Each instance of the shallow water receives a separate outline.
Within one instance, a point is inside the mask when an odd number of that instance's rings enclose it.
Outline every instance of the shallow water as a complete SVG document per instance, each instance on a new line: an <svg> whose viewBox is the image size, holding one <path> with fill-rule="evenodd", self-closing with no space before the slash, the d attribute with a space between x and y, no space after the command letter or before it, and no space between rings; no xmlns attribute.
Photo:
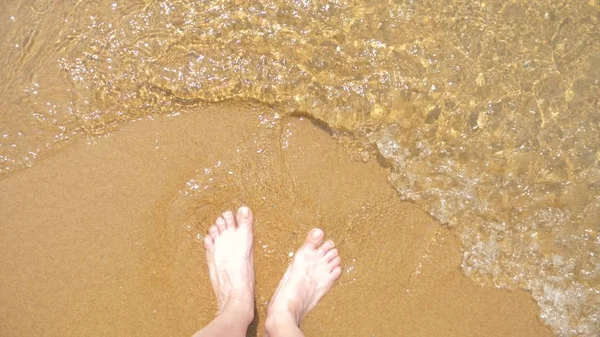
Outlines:
<svg viewBox="0 0 600 337"><path fill-rule="evenodd" d="M443 223L457 228L463 243L463 272L476 282L503 288L519 287L530 291L538 304L542 320L559 336L597 336L600 331L600 178L600 4L597 0L546 4L518 1L466 2L362 2L258 1L254 3L213 1L57 1L41 0L1 3L0 34L3 54L0 58L0 94L0 175L34 165L36 160L68 144L73 137L106 133L118 129L124 122L141 117L172 114L188 108L226 100L255 100L274 106L277 116L306 115L323 122L359 161L378 156L390 169L389 179L402 199L412 201Z"/></svg>

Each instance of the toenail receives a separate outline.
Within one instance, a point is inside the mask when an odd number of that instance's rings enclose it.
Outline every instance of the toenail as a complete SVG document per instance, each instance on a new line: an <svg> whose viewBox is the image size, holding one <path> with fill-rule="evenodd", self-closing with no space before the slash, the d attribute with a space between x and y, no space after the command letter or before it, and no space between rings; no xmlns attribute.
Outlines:
<svg viewBox="0 0 600 337"><path fill-rule="evenodd" d="M242 216L247 217L249 216L249 209L247 207L243 206L240 209L240 211L242 215Z"/></svg>
<svg viewBox="0 0 600 337"><path fill-rule="evenodd" d="M321 235L321 230L317 229L316 228L313 232L312 237L315 238L315 239L320 237Z"/></svg>

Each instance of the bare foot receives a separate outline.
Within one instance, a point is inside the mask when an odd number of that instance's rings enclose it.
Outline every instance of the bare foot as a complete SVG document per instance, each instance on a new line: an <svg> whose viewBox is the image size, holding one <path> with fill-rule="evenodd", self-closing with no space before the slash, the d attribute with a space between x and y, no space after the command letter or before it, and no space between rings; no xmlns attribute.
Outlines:
<svg viewBox="0 0 600 337"><path fill-rule="evenodd" d="M329 290L332 286L334 281L341 275L341 259L338 252L334 247L333 241L329 240L321 245L324 235L323 231L317 228L310 231L304 244L296 253L293 261L285 273L269 305L268 316L275 320L278 316L291 317L298 325L305 315L315 307L320 300Z"/></svg>
<svg viewBox="0 0 600 337"><path fill-rule="evenodd" d="M225 211L209 229L209 234L204 238L208 268L213 289L216 296L220 313L230 310L235 312L241 318L246 318L250 324L254 316L254 287L255 281L253 255L253 218L251 210L247 207L243 206L238 209L235 220L232 211Z"/></svg>

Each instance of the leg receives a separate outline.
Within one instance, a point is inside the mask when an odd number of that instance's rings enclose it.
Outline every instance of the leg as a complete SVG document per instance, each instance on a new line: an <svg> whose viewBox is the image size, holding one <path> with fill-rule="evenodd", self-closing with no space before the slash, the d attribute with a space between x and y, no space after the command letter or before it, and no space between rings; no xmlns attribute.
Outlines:
<svg viewBox="0 0 600 337"><path fill-rule="evenodd" d="M216 220L216 224L211 227L204 241L211 284L217 299L219 314L210 324L196 333L193 337L245 337L247 329L254 317L254 279L253 244L253 219L251 209L243 206L237 211L236 220L230 211L225 212Z"/></svg>
<svg viewBox="0 0 600 337"><path fill-rule="evenodd" d="M284 275L269 305L265 326L267 337L302 337L303 335L299 328L300 322L307 313L312 310L332 286L334 281L341 275L340 259L338 251L330 239L321 245L324 235L323 231L319 229L313 229L309 234L304 244L296 253L293 261Z"/></svg>

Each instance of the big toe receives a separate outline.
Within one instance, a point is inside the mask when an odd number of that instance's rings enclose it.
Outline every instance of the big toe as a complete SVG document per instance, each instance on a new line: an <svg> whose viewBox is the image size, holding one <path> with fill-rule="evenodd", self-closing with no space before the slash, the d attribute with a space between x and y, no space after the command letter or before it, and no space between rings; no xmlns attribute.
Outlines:
<svg viewBox="0 0 600 337"><path fill-rule="evenodd" d="M236 216L237 223L240 230L244 230L250 232L252 232L253 220L253 216L252 212L250 208L245 206L243 206L238 209Z"/></svg>
<svg viewBox="0 0 600 337"><path fill-rule="evenodd" d="M314 249L322 242L324 237L324 233L321 229L317 228L315 228L309 232L303 247Z"/></svg>

